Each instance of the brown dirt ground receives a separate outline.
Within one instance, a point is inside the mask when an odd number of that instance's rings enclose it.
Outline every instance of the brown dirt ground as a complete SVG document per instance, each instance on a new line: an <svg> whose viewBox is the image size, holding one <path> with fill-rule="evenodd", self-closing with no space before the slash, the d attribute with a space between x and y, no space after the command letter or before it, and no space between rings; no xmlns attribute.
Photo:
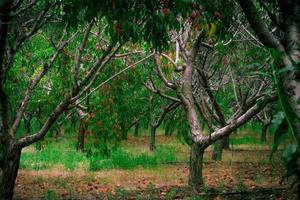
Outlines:
<svg viewBox="0 0 300 200"><path fill-rule="evenodd" d="M188 174L188 166L186 163L189 150L187 146L179 148L177 154L182 155L182 158L179 163L160 165L153 169L148 169L140 168L129 170L105 170L94 172L87 171L83 166L73 171L68 171L62 166L58 166L45 170L19 170L19 174L17 178L14 199L30 200L33 199L43 199L53 191L56 195L57 199L187 199L189 192L187 188ZM217 188L218 192L231 192L244 190L253 191L264 189L281 188L287 187L279 183L284 172L283 167L278 160L272 165L266 162L270 152L264 148L261 148L257 146L253 149L239 146L234 148L234 150L224 151L223 158L223 162L212 162L210 159L210 148L205 154L204 159L205 161L203 174L207 188ZM127 142L121 145L130 147L135 146L139 147L139 151L148 151L148 137L129 137ZM156 139L157 144L170 143L176 143L176 137L166 137L158 135ZM254 199L287 199L287 194L282 194L268 198L262 197ZM185 194L177 196L168 195L173 192L172 188ZM210 196L206 199L235 199L230 197L225 198L218 196ZM240 199L250 199L242 195ZM24 151L30 151L33 150L29 148Z"/></svg>
<svg viewBox="0 0 300 200"><path fill-rule="evenodd" d="M16 183L15 194L15 199L39 199L46 195L48 191L54 191L60 199L79 199L96 199L100 196L107 193L114 194L116 190L124 189L127 190L146 190L150 188L157 188L186 187L188 178L188 166L185 164L177 164L175 165L165 165L159 166L155 169L114 170L94 172L87 172L81 168L71 172L63 169L65 168L58 166L52 169L36 171L32 170L20 170ZM218 188L222 190L238 190L244 187L249 189L268 188L275 188L280 186L279 182L283 172L282 167L278 166L273 167L250 163L218 162L220 163L206 163L204 166L204 176L207 187L211 187Z"/></svg>

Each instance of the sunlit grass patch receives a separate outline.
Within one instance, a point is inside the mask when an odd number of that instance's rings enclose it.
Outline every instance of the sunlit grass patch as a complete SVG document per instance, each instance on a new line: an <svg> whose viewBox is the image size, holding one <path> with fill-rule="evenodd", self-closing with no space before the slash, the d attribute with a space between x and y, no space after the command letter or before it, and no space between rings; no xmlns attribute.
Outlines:
<svg viewBox="0 0 300 200"><path fill-rule="evenodd" d="M56 142L49 142L42 150L31 152L22 152L22 154L20 164L20 168L27 169L33 169L37 170L46 169L50 168L56 165L62 165L68 170L74 170L80 163L84 163L88 161L84 153L76 152L75 147L74 149L66 148L63 151Z"/></svg>

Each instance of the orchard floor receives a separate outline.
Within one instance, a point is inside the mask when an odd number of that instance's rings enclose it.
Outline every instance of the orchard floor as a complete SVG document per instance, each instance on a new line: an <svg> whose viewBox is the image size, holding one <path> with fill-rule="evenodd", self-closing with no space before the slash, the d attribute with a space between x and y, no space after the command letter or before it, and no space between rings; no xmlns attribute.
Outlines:
<svg viewBox="0 0 300 200"><path fill-rule="evenodd" d="M89 171L82 164L72 171L65 169L64 165L56 165L48 169L21 169L18 175L14 195L14 199L109 199L200 199L289 199L292 193L286 190L286 185L279 184L284 172L283 166L277 161L272 163L268 162L270 151L264 145L251 147L244 144L234 146L233 150L226 150L223 155L224 161L220 162L213 162L209 159L211 151L209 148L205 154L204 177L206 186L197 195L187 187L188 177L188 147L181 147L178 157L185 157L173 162L160 164L155 167L149 168L137 167L133 169L114 169L94 171ZM122 147L134 146L147 149L147 137L136 139L130 138ZM175 140L162 136L157 139L158 144L171 142ZM29 149L24 150L30 152L35 150Z"/></svg>

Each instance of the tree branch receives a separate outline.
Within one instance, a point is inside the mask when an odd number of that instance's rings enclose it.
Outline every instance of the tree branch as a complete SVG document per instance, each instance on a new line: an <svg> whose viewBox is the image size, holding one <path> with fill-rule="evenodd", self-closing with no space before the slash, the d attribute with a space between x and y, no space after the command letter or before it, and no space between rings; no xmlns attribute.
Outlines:
<svg viewBox="0 0 300 200"><path fill-rule="evenodd" d="M266 47L273 48L277 49L280 52L284 52L285 50L283 46L279 40L269 31L262 19L258 11L255 7L255 6L251 0L238 0L240 5L242 8L247 18L249 23L260 40Z"/></svg>
<svg viewBox="0 0 300 200"><path fill-rule="evenodd" d="M15 117L15 118L14 122L9 131L10 135L12 135L13 136L16 130L19 126L23 113L27 106L33 91L40 81L45 75L49 70L53 64L56 60L58 56L65 47L74 39L77 34L77 31L68 41L64 41L64 37L65 35L62 36L58 44L59 47L58 48L51 58L47 61L49 62L44 63L42 71L39 73L32 79L30 84L26 91L23 99L21 103L18 111Z"/></svg>

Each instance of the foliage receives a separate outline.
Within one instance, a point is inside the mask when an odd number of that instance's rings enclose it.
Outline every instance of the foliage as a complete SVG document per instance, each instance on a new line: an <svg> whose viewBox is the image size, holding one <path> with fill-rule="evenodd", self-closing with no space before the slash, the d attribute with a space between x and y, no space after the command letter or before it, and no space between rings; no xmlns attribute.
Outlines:
<svg viewBox="0 0 300 200"><path fill-rule="evenodd" d="M191 10L193 1L188 0L170 1L165 1L157 0L153 1L141 0L137 1L133 0L104 0L106 1L91 0L87 2L82 0L65 0L63 3L64 16L65 20L73 25L77 25L79 22L84 20L89 21L95 17L105 18L108 26L104 29L109 34L113 41L121 41L119 42L130 41L135 42L142 38L147 42L151 43L154 47L161 48L167 45L169 40L168 30L178 28L177 17L180 14L184 16L187 12Z"/></svg>

